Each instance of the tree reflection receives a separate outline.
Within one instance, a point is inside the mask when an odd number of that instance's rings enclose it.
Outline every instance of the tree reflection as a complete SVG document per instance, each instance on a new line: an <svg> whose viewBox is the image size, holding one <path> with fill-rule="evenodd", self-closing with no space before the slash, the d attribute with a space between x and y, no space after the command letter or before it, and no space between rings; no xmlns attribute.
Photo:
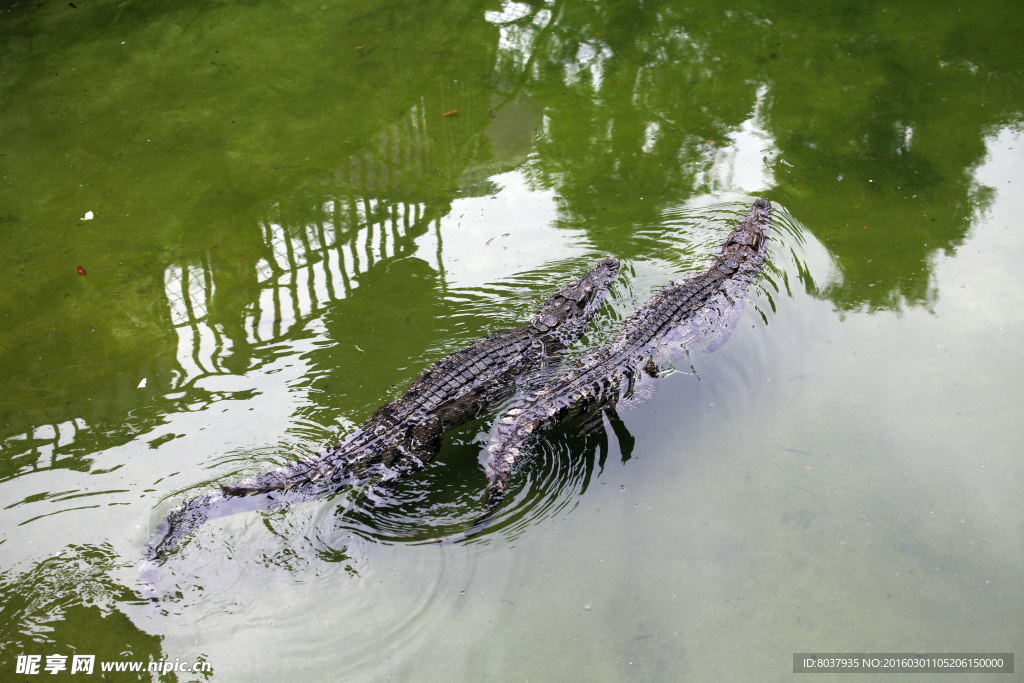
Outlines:
<svg viewBox="0 0 1024 683"><path fill-rule="evenodd" d="M664 246L643 236L664 229L667 214L699 195L759 194L781 202L830 250L840 275L813 292L843 310L930 306L938 296L931 279L934 255L957 250L992 194L973 180L993 131L1021 121L1022 56L1015 46L1024 16L997 4L870 6L855 3L687 4L633 0L480 3L466 0L437 12L426 5L301 10L332 21L302 23L303 44L290 31L269 31L261 59L246 50L251 32L292 20L277 7L262 6L245 17L201 14L210 34L180 33L197 10L179 2L157 8L100 6L91 22L120 22L134 60L111 70L108 53L85 22L71 29L61 14L24 12L7 30L2 99L8 191L3 213L14 265L4 282L12 320L2 337L9 369L0 384L10 397L0 478L51 466L89 467L78 445L87 428L108 446L148 429L167 406L143 409L139 383L166 395L207 374L244 372L267 344L299 335L310 320L324 318L361 349L365 326L339 322L397 287L396 256L417 256L424 272L411 273L400 293L406 306L449 316L439 235L429 249L414 241L437 230L456 198L495 192L492 175L515 168L558 197L558 226L583 230L597 249L626 258L662 257ZM457 334L435 323L395 337L442 357L441 339L471 339L489 327L479 315ZM366 410L380 404L380 389L412 378L374 367L375 385L365 387ZM67 257L66 234L36 227L74 224L82 205L102 218L72 228L76 251ZM70 127L57 105L72 86L83 94ZM88 255L89 278L75 279L65 260ZM57 374L42 360L67 356L74 363ZM66 33L73 48L60 48L47 37ZM186 79L175 60L188 58L195 68ZM329 357L323 364L345 365L349 358Z"/></svg>
<svg viewBox="0 0 1024 683"><path fill-rule="evenodd" d="M939 250L951 252L961 245L990 192L973 184L973 170L985 159L985 139L995 127L1020 121L1021 54L992 39L992 35L1013 36L1022 23L1019 13L947 5L946 11L847 5L756 4L724 10L714 2L687 6L626 1L553 5L553 22L530 40L504 40L498 64L510 82L529 69L524 90L545 105L544 133L527 167L537 185L556 189L562 200L562 223L587 229L594 241L627 257L643 255L643 245L629 238L637 226L658 222L661 212L698 192L745 188L782 200L833 253L842 277L820 292L842 310L931 304L937 295L930 285L932 255ZM731 140L756 109L761 86L767 94L760 120L768 140L762 159L775 178L770 188L732 187L714 183L715 148Z"/></svg>

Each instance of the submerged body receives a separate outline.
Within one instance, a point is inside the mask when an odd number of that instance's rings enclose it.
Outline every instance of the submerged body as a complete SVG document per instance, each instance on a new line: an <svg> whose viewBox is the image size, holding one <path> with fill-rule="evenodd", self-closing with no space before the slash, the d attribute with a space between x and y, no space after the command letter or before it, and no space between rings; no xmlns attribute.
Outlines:
<svg viewBox="0 0 1024 683"><path fill-rule="evenodd" d="M617 338L611 343L588 352L560 372L549 385L515 402L498 422L489 451L487 469L491 508L500 502L511 468L523 445L533 432L549 428L559 421L592 408L628 400L636 393L638 386L657 377L658 373L717 325L721 336L710 343L709 350L724 342L743 310L746 287L759 273L765 260L771 208L767 200L759 199L718 250L708 268L699 274L676 280L653 295L639 310L626 320Z"/></svg>
<svg viewBox="0 0 1024 683"><path fill-rule="evenodd" d="M158 530L158 539L146 547L145 559L154 560L174 547L178 541L207 520L237 512L278 507L324 495L376 473L392 479L423 466L439 452L444 432L469 420L517 387L528 392L542 385L553 370L562 351L580 337L599 307L620 266L618 260L610 256L587 274L550 297L528 323L521 328L495 333L437 362L416 379L402 397L379 408L362 427L339 444L304 461L233 484L192 499L170 513Z"/></svg>

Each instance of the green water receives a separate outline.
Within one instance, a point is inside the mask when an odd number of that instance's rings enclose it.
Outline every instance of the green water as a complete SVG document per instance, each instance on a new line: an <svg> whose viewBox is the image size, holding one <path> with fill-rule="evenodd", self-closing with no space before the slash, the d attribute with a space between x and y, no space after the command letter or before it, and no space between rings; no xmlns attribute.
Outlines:
<svg viewBox="0 0 1024 683"><path fill-rule="evenodd" d="M1021 417L1024 225L1015 201L1024 178L1024 13L1011 2L815 3L467 2L152 3L84 1L0 5L0 679L17 681L17 655L39 655L46 679L81 678L45 672L46 656L91 654L101 661L209 661L213 673L167 672L159 680L548 681L790 680L793 652L1024 652L1024 519ZM145 601L136 564L161 518L192 494L305 457L347 435L433 362L487 333L521 324L549 293L611 253L625 262L610 299L575 352L611 338L623 319L668 279L698 268L756 196L776 205L770 261L731 340L713 354L692 353L694 370L665 377L653 401L622 416L637 445L625 459L615 438L556 429L513 477L507 521L464 545L421 545L415 540L463 530L483 509L482 453L494 412L453 432L435 462L382 498L342 494L282 511L237 515L208 523L163 566L158 603ZM111 680L151 680L148 673L119 672Z"/></svg>

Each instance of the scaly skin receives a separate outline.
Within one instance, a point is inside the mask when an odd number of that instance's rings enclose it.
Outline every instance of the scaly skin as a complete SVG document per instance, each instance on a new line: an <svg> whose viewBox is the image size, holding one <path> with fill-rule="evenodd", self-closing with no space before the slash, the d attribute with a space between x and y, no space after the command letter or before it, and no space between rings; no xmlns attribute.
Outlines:
<svg viewBox="0 0 1024 683"><path fill-rule="evenodd" d="M147 546L144 559L152 561L169 551L185 536L208 519L248 510L273 508L324 495L377 473L390 480L421 467L438 453L444 432L473 418L516 387L526 391L541 386L554 367L562 351L580 337L599 307L620 266L618 260L610 256L581 278L550 297L528 323L521 328L495 333L437 362L416 379L402 397L379 408L364 426L338 445L301 462L240 482L221 486L221 490L195 497L170 513L157 531L159 538Z"/></svg>
<svg viewBox="0 0 1024 683"><path fill-rule="evenodd" d="M656 376L673 358L681 355L720 320L724 338L742 311L746 287L759 273L765 261L771 206L767 200L759 199L725 241L706 270L693 276L676 280L655 294L627 320L615 341L589 352L561 371L548 386L515 402L498 422L488 458L489 511L500 503L511 468L523 445L534 432L544 430L572 415L582 413L598 405L613 405L621 398L628 398L637 383Z"/></svg>

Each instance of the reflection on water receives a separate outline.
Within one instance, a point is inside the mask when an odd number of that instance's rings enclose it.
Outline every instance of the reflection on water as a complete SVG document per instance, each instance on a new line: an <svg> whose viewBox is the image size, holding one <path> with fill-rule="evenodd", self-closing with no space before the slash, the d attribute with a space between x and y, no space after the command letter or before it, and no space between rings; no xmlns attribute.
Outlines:
<svg viewBox="0 0 1024 683"><path fill-rule="evenodd" d="M739 124L736 130L729 132L727 140L717 141L711 140L707 143L715 148L713 165L705 174L699 173L695 181L695 186L708 193L718 193L738 190L753 194L763 191L775 185L769 159L777 154L771 135L765 128L764 108L768 87L763 85L757 92L756 103L750 117Z"/></svg>
<svg viewBox="0 0 1024 683"><path fill-rule="evenodd" d="M3 444L3 449L12 461L16 459L25 464L18 474L50 467L57 460L71 452L70 447L79 433L88 429L88 426L81 417L54 425L41 425L28 432L8 437Z"/></svg>
<svg viewBox="0 0 1024 683"><path fill-rule="evenodd" d="M426 680L542 678L612 680L783 676L792 651L1021 649L1018 387L1019 214L1013 201L1020 165L1022 14L992 2L903 7L825 3L818 6L536 2L350 5L320 1L305 4L195 7L181 2L9 5L0 32L0 229L4 230L0 392L0 589L13 611L3 635L5 653L40 647L149 657L206 655L224 680L287 678L300 663L321 678ZM700 267L752 193L779 205L771 260L730 343L664 381L654 402L624 417L635 443L627 460L615 432L580 436L574 423L542 443L493 529L468 543L445 547L421 541L458 532L482 505L480 451L492 415L455 430L432 466L388 492L348 493L285 511L226 518L204 528L168 566L166 601L157 608L136 603L135 561L154 524L184 496L306 456L351 430L431 363L488 332L519 324L542 297L608 253L624 259L623 275L581 349L608 339L627 315L673 275Z"/></svg>
<svg viewBox="0 0 1024 683"><path fill-rule="evenodd" d="M262 225L266 257L257 260L252 275L255 285L249 292L253 300L245 305L240 313L245 347L253 349L288 337L322 315L332 305L350 295L359 285L359 277L374 266L411 255L416 251L414 239L430 229L430 221L422 205L394 204L363 196L361 204L351 197L328 200L320 208L320 219L314 224L268 222ZM172 265L165 270L164 282L171 320L178 336L177 359L183 374L176 386L185 386L198 377L229 371L219 359L230 355L233 342L220 324L211 323L208 313L213 304L216 289L211 264L189 266Z"/></svg>

